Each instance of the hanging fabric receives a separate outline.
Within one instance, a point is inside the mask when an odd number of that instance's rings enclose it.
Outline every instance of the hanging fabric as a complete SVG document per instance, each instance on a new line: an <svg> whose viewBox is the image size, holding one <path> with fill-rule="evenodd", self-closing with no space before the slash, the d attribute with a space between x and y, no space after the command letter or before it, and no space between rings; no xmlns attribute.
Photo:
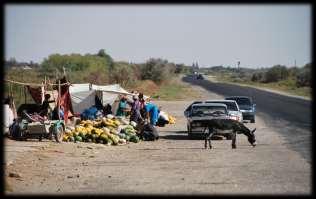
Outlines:
<svg viewBox="0 0 316 199"><path fill-rule="evenodd" d="M67 83L66 77L62 77L64 78L60 79L61 88L60 91L60 96L58 96L58 100L56 101L59 101L61 106L63 107L64 111L64 118L65 122L67 122L69 117L73 116L73 110L71 102L71 99L69 91L69 85L63 83ZM57 88L58 90L58 85ZM57 82L58 84L58 81ZM56 87L55 88L56 90Z"/></svg>
<svg viewBox="0 0 316 199"><path fill-rule="evenodd" d="M28 85L26 86L30 94L35 102L35 103L40 104L42 104L43 100L44 100L43 95L44 93L43 88L44 90L43 86L39 87L31 87Z"/></svg>

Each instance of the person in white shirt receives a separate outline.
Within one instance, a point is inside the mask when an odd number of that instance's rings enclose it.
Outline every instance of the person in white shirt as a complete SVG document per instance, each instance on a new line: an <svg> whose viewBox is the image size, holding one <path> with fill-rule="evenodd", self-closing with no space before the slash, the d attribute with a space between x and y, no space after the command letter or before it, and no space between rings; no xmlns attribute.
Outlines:
<svg viewBox="0 0 316 199"><path fill-rule="evenodd" d="M14 115L12 109L10 107L10 98L6 98L4 102L4 132L2 133L7 134L9 133L9 128L11 124L12 126L14 119Z"/></svg>

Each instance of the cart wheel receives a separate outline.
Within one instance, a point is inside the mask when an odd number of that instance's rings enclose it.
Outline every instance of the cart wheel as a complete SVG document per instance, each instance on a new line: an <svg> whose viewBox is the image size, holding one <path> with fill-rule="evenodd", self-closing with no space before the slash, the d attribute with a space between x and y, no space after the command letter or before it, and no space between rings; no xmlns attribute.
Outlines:
<svg viewBox="0 0 316 199"><path fill-rule="evenodd" d="M64 127L60 125L57 129L57 131L55 135L55 138L56 142L60 143L61 141L62 143L62 140L64 132Z"/></svg>
<svg viewBox="0 0 316 199"><path fill-rule="evenodd" d="M41 134L39 137L39 141L42 141L43 136Z"/></svg>

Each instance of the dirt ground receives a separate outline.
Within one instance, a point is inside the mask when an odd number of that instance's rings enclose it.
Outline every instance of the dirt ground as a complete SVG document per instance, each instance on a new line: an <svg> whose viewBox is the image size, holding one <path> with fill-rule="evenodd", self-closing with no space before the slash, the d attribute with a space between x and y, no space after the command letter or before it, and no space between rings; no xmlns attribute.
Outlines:
<svg viewBox="0 0 316 199"><path fill-rule="evenodd" d="M167 112L176 117L176 124L159 128L160 140L153 142L130 143L122 146L107 146L99 144L83 143L57 143L49 141L37 142L39 141L17 142L5 139L5 194L10 195L23 194L81 194L97 195L104 194L116 194L120 195L143 194L176 195L253 194L257 195L264 194L311 194L311 164L299 154L286 145L285 140L276 130L272 129L258 116L255 124L245 123L250 129L257 128L256 135L258 146L251 147L244 135L237 135L237 149L231 149L231 140L212 140L213 149L204 149L203 140L199 139L189 140L186 131L186 121L183 115L184 108L193 101L189 101L155 101ZM199 88L204 99L221 99L222 97L206 91ZM8 173L14 173L19 175L11 178Z"/></svg>

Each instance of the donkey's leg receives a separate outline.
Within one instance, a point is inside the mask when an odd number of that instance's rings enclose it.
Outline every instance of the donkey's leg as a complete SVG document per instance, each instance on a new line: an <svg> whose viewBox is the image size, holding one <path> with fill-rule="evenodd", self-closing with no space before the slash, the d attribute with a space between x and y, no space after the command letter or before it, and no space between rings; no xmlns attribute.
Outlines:
<svg viewBox="0 0 316 199"><path fill-rule="evenodd" d="M236 149L236 133L237 135L236 131L233 131L232 136L232 149Z"/></svg>
<svg viewBox="0 0 316 199"><path fill-rule="evenodd" d="M214 133L214 129L212 128L209 129L210 132L208 138L209 146L210 150L211 148L212 150L211 139Z"/></svg>
<svg viewBox="0 0 316 199"><path fill-rule="evenodd" d="M206 150L207 148L207 142L209 135L209 130L207 126L204 130L204 137L205 143L204 146Z"/></svg>

